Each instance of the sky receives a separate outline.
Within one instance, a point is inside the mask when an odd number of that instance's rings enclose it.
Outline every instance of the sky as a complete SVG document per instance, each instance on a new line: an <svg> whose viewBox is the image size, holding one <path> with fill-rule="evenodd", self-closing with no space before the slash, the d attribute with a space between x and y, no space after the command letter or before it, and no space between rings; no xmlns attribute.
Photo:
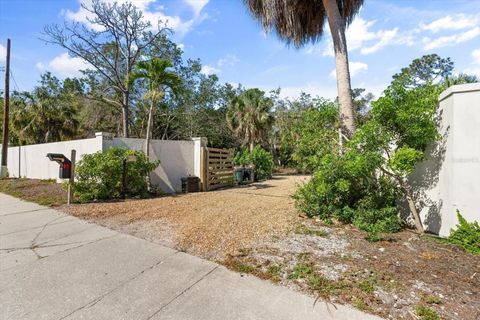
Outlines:
<svg viewBox="0 0 480 320"><path fill-rule="evenodd" d="M242 84L246 88L257 87L265 91L281 87L281 97L296 98L301 91L332 99L336 96L335 62L330 34L328 29L320 41L298 49L288 46L272 33L268 33L252 18L241 0L132 0L134 4L144 12L145 17L156 25L159 18L174 31L172 39L184 49L184 58L199 58L203 65L202 71L206 74L216 73L222 83ZM425 54L436 53L443 57L450 57L455 63L455 73L468 73L480 76L480 0L435 0L425 1L393 0L365 0L363 7L347 30L347 42L349 53L352 88L363 88L377 96L390 83L392 75L409 64L412 60ZM4 78L6 38L11 38L12 53L11 66L13 74L12 88L18 90L30 90L35 86L41 73L48 70L60 78L80 75L79 70L88 67L81 59L69 56L65 50L57 46L45 44L41 39L44 26L55 23L72 22L86 23L86 12L80 7L80 3L89 4L91 0L0 0L0 78Z"/></svg>

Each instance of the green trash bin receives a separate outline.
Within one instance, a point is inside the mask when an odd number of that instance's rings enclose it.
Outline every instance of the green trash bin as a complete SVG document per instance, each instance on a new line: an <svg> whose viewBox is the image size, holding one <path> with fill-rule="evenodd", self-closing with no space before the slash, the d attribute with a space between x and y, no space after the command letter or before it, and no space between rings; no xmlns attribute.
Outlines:
<svg viewBox="0 0 480 320"><path fill-rule="evenodd" d="M242 167L235 167L234 169L234 173L235 181L237 184L241 184L243 182L244 168Z"/></svg>

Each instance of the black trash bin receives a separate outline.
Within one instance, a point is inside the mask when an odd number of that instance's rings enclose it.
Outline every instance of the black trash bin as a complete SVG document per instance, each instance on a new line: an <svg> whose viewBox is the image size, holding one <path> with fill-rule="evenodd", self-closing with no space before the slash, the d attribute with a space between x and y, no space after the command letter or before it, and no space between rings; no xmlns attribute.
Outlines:
<svg viewBox="0 0 480 320"><path fill-rule="evenodd" d="M190 177L185 177L181 178L182 189L182 193L195 192L199 192L200 190L200 180L198 177L194 176L188 176Z"/></svg>

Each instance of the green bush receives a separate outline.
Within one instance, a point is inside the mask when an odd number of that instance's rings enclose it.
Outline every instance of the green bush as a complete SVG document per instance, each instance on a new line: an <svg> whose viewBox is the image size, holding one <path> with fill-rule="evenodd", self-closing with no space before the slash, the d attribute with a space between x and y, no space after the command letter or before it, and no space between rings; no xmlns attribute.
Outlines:
<svg viewBox="0 0 480 320"><path fill-rule="evenodd" d="M315 216L327 222L335 219L345 223L352 223L362 230L368 232L368 239L374 241L380 240L380 233L398 232L402 225L395 208L396 190L389 180L376 176L374 168L369 167L373 161L364 161L353 155L349 154L342 157L337 155L327 155L319 162L319 168L308 183L298 189L294 197L298 208L309 216Z"/></svg>
<svg viewBox="0 0 480 320"><path fill-rule="evenodd" d="M457 216L459 223L454 231L452 229L448 238L449 242L463 247L466 251L475 255L480 255L480 227L479 223L475 221L470 223L462 216L457 209Z"/></svg>
<svg viewBox="0 0 480 320"><path fill-rule="evenodd" d="M255 165L255 180L259 180L269 178L271 177L273 168L273 158L271 154L260 146L256 145L252 151L244 149L237 153L234 159L235 165Z"/></svg>
<svg viewBox="0 0 480 320"><path fill-rule="evenodd" d="M136 161L132 162L127 162L126 179L126 195L129 197L146 197L148 194L148 187L146 179L147 175L157 167L160 162L150 162L143 152L121 148L112 148L107 151L84 155L77 165L75 173L76 177L76 181L73 188L75 196L81 201L116 199L121 198L122 194L122 182L123 162L128 156L132 155L136 156Z"/></svg>

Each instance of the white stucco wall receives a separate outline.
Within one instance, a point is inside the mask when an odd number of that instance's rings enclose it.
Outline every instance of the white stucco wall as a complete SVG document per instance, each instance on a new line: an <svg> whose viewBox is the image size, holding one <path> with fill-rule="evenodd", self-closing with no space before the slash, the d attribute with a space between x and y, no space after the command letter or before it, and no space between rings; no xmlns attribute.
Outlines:
<svg viewBox="0 0 480 320"><path fill-rule="evenodd" d="M32 145L17 147L9 147L8 151L7 166L10 177L24 177L38 179L57 179L59 174L59 165L55 162L50 161L46 156L47 153L59 153L63 154L70 159L71 150L76 150L76 158L78 162L84 154L94 153L103 149L101 139L97 138L86 139Z"/></svg>
<svg viewBox="0 0 480 320"><path fill-rule="evenodd" d="M181 178L191 175L195 175L195 141L165 140L151 140L150 147L150 160L160 160L160 164L151 175L151 182L159 186L162 191L169 193L181 192ZM145 139L119 138L113 138L113 140L104 140L104 151L111 147L125 147L130 149L144 151Z"/></svg>
<svg viewBox="0 0 480 320"><path fill-rule="evenodd" d="M459 85L451 87L441 94L439 98L439 130L443 137L441 142L430 147L427 151L427 158L423 163L419 164L410 178L426 229L442 236L448 236L451 230L457 224L456 209L460 210L461 214L469 221L475 220L480 222L480 89L480 83Z"/></svg>
<svg viewBox="0 0 480 320"><path fill-rule="evenodd" d="M46 153L61 153L70 158L71 150L75 148L77 161L85 154L90 154L113 147L123 147L138 150L144 150L145 139L115 138L109 133L97 133L95 138L15 147L9 147L7 166L10 177L22 177L40 179L55 179L59 182L58 175L59 165L46 157ZM191 175L199 175L200 167L200 149L206 138L195 138L190 141L166 140L151 140L150 155L151 160L160 160L160 164L151 175L152 183L158 185L161 190L168 193L181 192L181 178Z"/></svg>

